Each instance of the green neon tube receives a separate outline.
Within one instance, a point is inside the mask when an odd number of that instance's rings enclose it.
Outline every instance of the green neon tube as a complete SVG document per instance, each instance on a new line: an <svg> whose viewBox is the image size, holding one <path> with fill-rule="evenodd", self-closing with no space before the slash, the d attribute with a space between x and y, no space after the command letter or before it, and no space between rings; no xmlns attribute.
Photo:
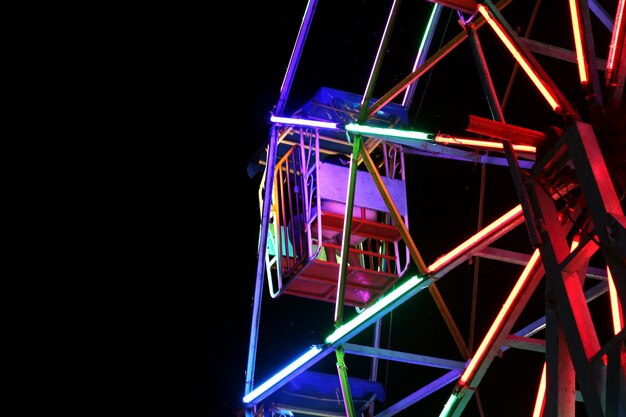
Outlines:
<svg viewBox="0 0 626 417"><path fill-rule="evenodd" d="M416 131L410 131L395 129L367 126L351 123L344 126L345 130L349 132L365 134L365 135L382 136L394 137L419 140L434 141L434 135L428 133Z"/></svg>
<svg viewBox="0 0 626 417"><path fill-rule="evenodd" d="M404 294L417 286L423 279L423 277L413 276L389 294L381 298L374 304L352 320L338 328L330 335L325 340L326 343L331 344L335 342L363 323Z"/></svg>

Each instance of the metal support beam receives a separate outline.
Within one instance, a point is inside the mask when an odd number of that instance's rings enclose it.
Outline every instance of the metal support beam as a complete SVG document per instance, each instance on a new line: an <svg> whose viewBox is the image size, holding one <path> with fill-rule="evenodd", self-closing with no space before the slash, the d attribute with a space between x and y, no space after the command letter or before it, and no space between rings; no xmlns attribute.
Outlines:
<svg viewBox="0 0 626 417"><path fill-rule="evenodd" d="M622 309L626 308L626 218L615 190L601 151L591 125L576 121L565 133L565 138L570 157L573 163L588 205L590 213L594 223L596 235L600 242L600 247L607 263L611 270Z"/></svg>
<svg viewBox="0 0 626 417"><path fill-rule="evenodd" d="M562 272L561 262L571 253L565 237L566 233L560 222L558 214L551 196L548 195L538 183L530 183L529 194L533 202L536 215L541 221L540 231L542 240L541 251L546 273L546 307L547 311L546 342L547 373L546 406L547 416L566 415L575 402L574 396L566 394L563 390L569 391L569 363L563 359L564 351L568 351L571 361L575 370L588 413L592 417L599 417L603 416L600 392L600 379L589 363L590 358L599 350L600 346L593 322L585 299L582 286L578 274Z"/></svg>
<svg viewBox="0 0 626 417"><path fill-rule="evenodd" d="M269 224L271 202L273 190L277 143L278 137L278 127L272 126L270 134L270 138L267 152L268 152L262 212L261 228L258 252L254 298L251 325L244 395L248 395L254 389L254 379L257 347L258 343L258 333L263 295L263 290L265 267L266 244ZM247 408L245 412L247 417L252 417L252 410Z"/></svg>

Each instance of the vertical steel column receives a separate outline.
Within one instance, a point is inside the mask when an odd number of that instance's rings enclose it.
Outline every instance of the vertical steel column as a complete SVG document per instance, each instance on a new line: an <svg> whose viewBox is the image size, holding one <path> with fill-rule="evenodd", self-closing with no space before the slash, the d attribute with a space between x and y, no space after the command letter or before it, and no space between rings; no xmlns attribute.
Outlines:
<svg viewBox="0 0 626 417"><path fill-rule="evenodd" d="M266 164L266 176L259 246L253 308L245 386L245 395L249 394L254 388L254 377L261 308L265 267L266 245L269 223L269 215L273 191L274 175L278 142L278 129L274 125L271 129ZM297 39L280 92L279 100L276 106L275 112L278 117L282 115L302 52L315 9L318 0L309 0ZM246 417L252 417L254 412L249 408L245 408Z"/></svg>
<svg viewBox="0 0 626 417"><path fill-rule="evenodd" d="M566 144L578 178L586 198L591 216L595 225L595 229L606 261L611 270L623 312L626 307L626 218L614 188L601 151L591 125L579 122L575 122L565 134Z"/></svg>
<svg viewBox="0 0 626 417"><path fill-rule="evenodd" d="M344 405L346 416L351 417L355 417L356 415L354 408L347 372L347 367L345 363L345 353L342 345L335 350L337 359L337 363L336 363L338 374L340 378L340 383L342 391L342 395L344 399Z"/></svg>
<svg viewBox="0 0 626 417"><path fill-rule="evenodd" d="M546 417L565 415L575 405L575 395L569 388L571 379L577 377L588 414L592 417L603 416L600 392L601 378L597 368L592 368L590 360L600 347L595 328L585 298L581 282L577 273L564 271L560 265L570 252L566 239L565 230L558 219L558 214L553 200L538 183L532 182L529 186L529 194L534 205L534 211L541 220L541 253L546 273L546 303L547 313L555 313L554 320L547 321L546 334L547 385L546 392ZM563 343L567 344L569 354L573 363L573 368L559 357L559 352Z"/></svg>
<svg viewBox="0 0 626 417"><path fill-rule="evenodd" d="M278 137L278 128L274 125L271 130L268 147L267 166L263 205L262 210L262 219L257 262L256 279L250 335L245 387L245 391L244 395L248 395L254 388L254 377L257 347L258 343L258 329L259 329L264 277L267 235L268 231L271 202L272 197L276 159L276 152ZM246 408L245 412L247 417L252 417L252 409Z"/></svg>
<svg viewBox="0 0 626 417"><path fill-rule="evenodd" d="M339 271L335 307L334 324L336 329L343 324L343 316L345 292L347 268L352 221L352 216L354 204L354 196L356 185L358 162L357 164L358 156L362 147L362 139L360 134L354 134L353 150L349 172L349 176L345 210L344 217L340 255L341 259L339 266Z"/></svg>

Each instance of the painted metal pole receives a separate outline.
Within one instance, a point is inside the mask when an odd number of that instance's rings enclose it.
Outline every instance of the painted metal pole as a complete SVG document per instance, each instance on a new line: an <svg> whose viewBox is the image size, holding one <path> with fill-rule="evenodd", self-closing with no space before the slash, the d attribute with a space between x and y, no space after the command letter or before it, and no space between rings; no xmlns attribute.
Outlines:
<svg viewBox="0 0 626 417"><path fill-rule="evenodd" d="M270 134L270 139L268 147L267 167L262 212L261 233L259 243L256 277L249 346L245 386L245 395L248 395L252 390L254 386L254 377L260 318L262 299L265 267L266 245L270 213L271 201L273 188L276 154L278 135L278 127L272 126ZM246 417L252 417L253 414L251 408L245 409Z"/></svg>
<svg viewBox="0 0 626 417"><path fill-rule="evenodd" d="M362 139L360 134L354 134L353 152L349 169L349 176L346 203L346 210L344 214L344 219L342 235L342 240L340 254L341 259L339 267L339 271L335 306L334 325L336 329L343 324L343 316L348 257L349 251L353 209L354 205L354 197L356 185L357 171L357 160L362 144Z"/></svg>
<svg viewBox="0 0 626 417"><path fill-rule="evenodd" d="M346 210L344 216L341 250L341 261L339 271L335 311L335 328L340 327L343 323L343 310L345 291L348 256L350 243L351 226L359 156L361 152L362 138L360 134L355 134L349 174L349 180L346 201ZM363 124L367 119L368 115L367 110L382 63L400 5L400 0L394 0L367 84L356 123ZM341 385L347 416L354 417L355 413L344 358L343 348L336 349L337 367L341 381Z"/></svg>
<svg viewBox="0 0 626 417"><path fill-rule="evenodd" d="M493 119L497 121L504 122L504 116L498 100L497 96L482 49L479 39L476 32L476 26L472 23L467 23L465 26L468 36L468 40L473 53L477 68Z"/></svg>
<svg viewBox="0 0 626 417"><path fill-rule="evenodd" d="M415 64L412 70L415 71L416 68L422 66L424 63L433 38L434 36L437 25L443 6L438 3L433 3L433 9L419 47ZM413 96L417 86L417 81L420 79L416 79L415 82L411 83L406 90L404 98L402 102L402 106L409 107L412 101Z"/></svg>
<svg viewBox="0 0 626 417"><path fill-rule="evenodd" d="M346 208L344 218L344 223L342 236L341 255L341 260L339 272L335 314L335 327L339 327L343 322L343 309L347 267L352 218L358 161L362 145L362 138L360 134L355 134L349 174L349 180L346 201ZM392 6L375 59L373 67L368 80L357 120L358 125L364 123L368 117L367 108L372 95L387 47L399 8L400 4L400 0L395 0Z"/></svg>
<svg viewBox="0 0 626 417"><path fill-rule="evenodd" d="M265 268L266 245L269 223L269 218L273 188L278 140L278 128L274 125L271 130L266 163L266 176L259 246L253 308L245 386L245 395L249 394L254 386L254 377L261 309ZM275 109L275 114L279 116L283 113L308 32L311 24L317 2L317 0L309 0L305 12L291 58L281 87L279 99ZM245 409L246 417L253 417L253 412L250 407Z"/></svg>
<svg viewBox="0 0 626 417"><path fill-rule="evenodd" d="M306 38L311 25L317 2L317 0L310 0L307 4L301 25L285 76L281 87L279 100L276 106L275 115L282 116L295 75L300 59Z"/></svg>
<svg viewBox="0 0 626 417"><path fill-rule="evenodd" d="M337 369L340 379L340 384L342 389L342 393L344 400L344 404L346 415L348 417L356 417L356 415L352 399L347 371L347 367L345 363L345 354L343 350L343 346L336 349L337 364L336 362Z"/></svg>
<svg viewBox="0 0 626 417"><path fill-rule="evenodd" d="M502 101L502 108L506 108L508 101L515 79L520 67L518 62L516 61L512 72L505 92ZM528 39L535 22L539 9L542 0L536 0L536 2L525 33L524 35L524 39Z"/></svg>

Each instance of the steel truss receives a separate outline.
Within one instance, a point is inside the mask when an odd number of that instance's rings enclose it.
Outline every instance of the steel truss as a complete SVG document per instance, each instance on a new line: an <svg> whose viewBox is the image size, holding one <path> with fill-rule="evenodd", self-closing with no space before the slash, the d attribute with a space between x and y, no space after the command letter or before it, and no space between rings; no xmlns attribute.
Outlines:
<svg viewBox="0 0 626 417"><path fill-rule="evenodd" d="M394 0L354 124L322 126L308 125L296 118L275 119L265 157L260 241L244 402L247 416L287 413L319 415L336 415L319 409L290 409L273 401L273 395L304 372L315 368L334 353L344 415L390 416L417 410L422 401L447 387L449 396L440 405L438 415L461 416L477 393L492 364L511 348L539 353L545 363L543 380L538 374L527 379L538 387L535 410L547 417L583 415L598 417L626 416L626 346L623 326L626 301L626 218L624 214L624 117L623 90L626 71L623 1L616 2L616 10L607 10L596 0L572 0L563 11L572 15L571 36L576 40L574 52L529 39L513 31L503 13L512 0L491 1L455 0L432 2L435 20L442 8L458 10L463 31L427 58L423 54L412 72L375 101L372 93L382 69L382 62L401 3ZM280 157L279 146L304 129L310 137L317 137L329 129L346 132L348 153L372 176L415 266L416 274L402 276L398 285L348 320L343 308L346 277L358 163L350 166L340 264L337 277L333 331L272 377L257 385L255 378L265 276L273 273L266 263L268 231L270 226L276 164ZM406 152L421 156L508 166L519 204L428 265L424 261L371 156L372 148L363 144L372 140L403 147ZM467 40L471 49L492 118L469 115L464 137L439 132L421 138L396 132L360 130L370 118L403 93L413 93L416 81ZM464 339L438 287L438 281L469 260L490 259L524 267L475 351ZM547 129L542 132L506 123L479 37L489 27L496 33L555 113L562 117L565 129ZM424 289L429 291L458 350L459 360L379 347L380 322L389 314L417 297ZM351 356L372 358L370 380L377 381L377 362L381 360L441 370L430 382L416 386L411 393L381 409L373 399L360 409L355 409L349 373ZM588 98L588 110L583 118L536 58L535 53L579 64L580 87ZM283 118L287 100L318 1L308 2L274 115ZM493 247L493 243L524 224L534 253L524 253ZM545 284L545 315L519 329L513 330L540 284ZM597 58L592 19L596 19L612 34L608 57ZM612 333L607 336L588 304L597 298L612 308ZM352 342L374 328L373 345ZM497 147L497 154L482 152L487 146ZM480 399L476 397L480 414L484 412ZM422 45L430 45L430 31ZM421 226L412 223L412 231Z"/></svg>

